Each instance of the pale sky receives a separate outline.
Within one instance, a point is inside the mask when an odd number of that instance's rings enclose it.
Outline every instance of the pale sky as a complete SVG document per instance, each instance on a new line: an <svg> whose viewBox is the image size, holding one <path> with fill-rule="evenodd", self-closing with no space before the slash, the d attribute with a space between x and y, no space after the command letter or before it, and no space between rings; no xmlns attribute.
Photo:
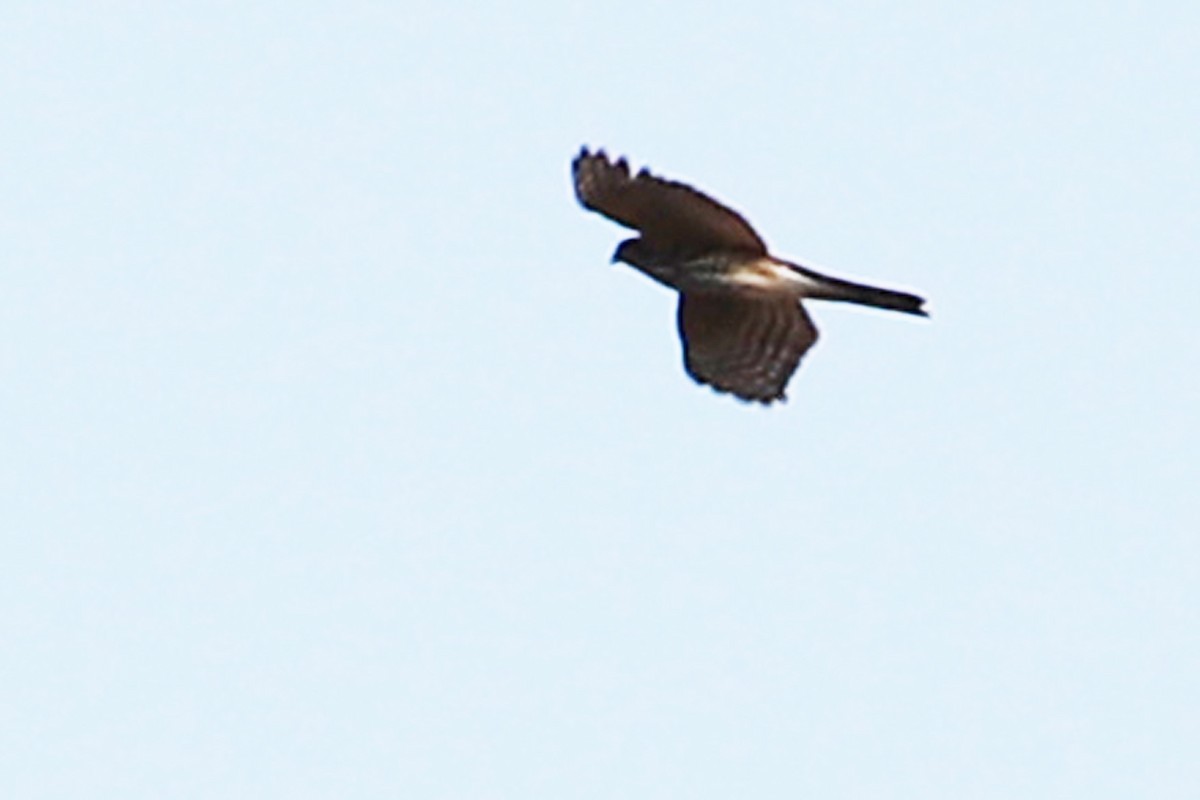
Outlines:
<svg viewBox="0 0 1200 800"><path fill-rule="evenodd" d="M1200 13L1194 3L616 3L10 3L0 14L0 175L0 448L1 796L16 798L638 798L1195 798L1200 782L1200 138ZM833 304L810 305L822 336L791 384L788 404L763 410L692 384L682 369L671 293L609 258L624 231L574 203L568 161L586 143L702 188L746 214L778 255L930 298L930 321Z"/></svg>

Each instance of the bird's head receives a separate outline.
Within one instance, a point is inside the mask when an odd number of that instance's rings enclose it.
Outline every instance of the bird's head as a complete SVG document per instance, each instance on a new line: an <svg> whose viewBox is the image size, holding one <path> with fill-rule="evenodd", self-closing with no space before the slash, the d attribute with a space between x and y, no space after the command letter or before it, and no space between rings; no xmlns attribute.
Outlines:
<svg viewBox="0 0 1200 800"><path fill-rule="evenodd" d="M611 263L623 262L636 267L643 266L649 259L649 254L643 241L639 238L633 238L621 242L616 249L611 259Z"/></svg>
<svg viewBox="0 0 1200 800"><path fill-rule="evenodd" d="M653 245L640 238L636 238L622 241L612 256L612 263L623 262L661 283L670 287L676 287L681 260L674 254L659 250Z"/></svg>

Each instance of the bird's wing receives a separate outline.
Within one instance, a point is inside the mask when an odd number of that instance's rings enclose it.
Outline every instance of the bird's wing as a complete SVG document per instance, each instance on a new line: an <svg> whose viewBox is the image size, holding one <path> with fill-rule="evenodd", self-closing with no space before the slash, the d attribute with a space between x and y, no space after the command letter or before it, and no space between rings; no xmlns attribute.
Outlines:
<svg viewBox="0 0 1200 800"><path fill-rule="evenodd" d="M584 147L572 163L575 190L581 204L625 226L638 230L649 245L663 252L698 253L714 250L738 250L757 255L766 255L766 245L745 219L737 213L687 185L654 176L644 169L632 175L624 157L613 163L602 150L592 154Z"/></svg>
<svg viewBox="0 0 1200 800"><path fill-rule="evenodd" d="M744 400L768 403L785 399L785 388L801 359L818 338L818 331L796 298L728 293L689 292L681 294L678 309L678 327L684 350L685 369L692 378L721 392L729 392Z"/></svg>

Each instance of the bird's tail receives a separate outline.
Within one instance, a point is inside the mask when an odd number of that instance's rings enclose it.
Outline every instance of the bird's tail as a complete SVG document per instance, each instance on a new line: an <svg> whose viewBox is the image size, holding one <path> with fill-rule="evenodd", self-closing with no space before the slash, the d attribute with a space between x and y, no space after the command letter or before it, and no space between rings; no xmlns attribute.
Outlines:
<svg viewBox="0 0 1200 800"><path fill-rule="evenodd" d="M925 300L917 295L893 290L869 286L825 275L791 263L789 266L813 281L814 285L809 296L818 299L846 302L921 316L929 316L923 307Z"/></svg>

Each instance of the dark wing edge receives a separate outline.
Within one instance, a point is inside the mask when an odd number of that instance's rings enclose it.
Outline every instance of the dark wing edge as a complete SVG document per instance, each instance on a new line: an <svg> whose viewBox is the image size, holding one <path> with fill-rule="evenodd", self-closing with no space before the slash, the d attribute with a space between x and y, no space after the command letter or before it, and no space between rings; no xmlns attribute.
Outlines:
<svg viewBox="0 0 1200 800"><path fill-rule="evenodd" d="M627 227L638 230L649 244L662 251L685 253L715 250L737 250L758 255L766 255L766 245L746 220L736 212L688 185L654 176L645 168L633 175L625 157L612 162L603 149L593 153L584 146L572 162L572 173L576 195L581 205Z"/></svg>
<svg viewBox="0 0 1200 800"><path fill-rule="evenodd" d="M743 400L768 404L786 400L785 389L804 355L818 340L818 331L796 298L694 292L680 294L677 321L684 352L685 371L698 383L711 386L715 391L730 393Z"/></svg>

